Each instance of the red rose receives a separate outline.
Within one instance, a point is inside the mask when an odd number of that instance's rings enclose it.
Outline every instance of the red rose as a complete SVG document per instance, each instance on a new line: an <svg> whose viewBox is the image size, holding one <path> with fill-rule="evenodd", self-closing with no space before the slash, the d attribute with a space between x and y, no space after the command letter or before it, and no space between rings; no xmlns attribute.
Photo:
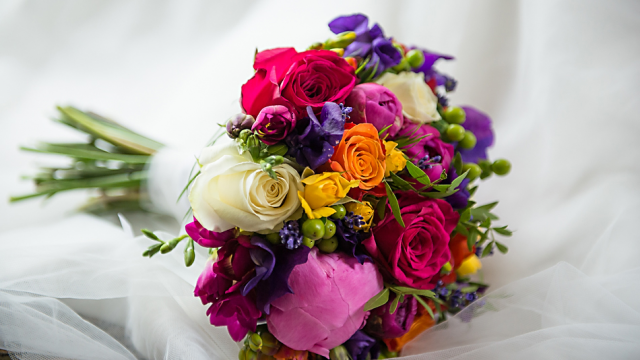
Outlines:
<svg viewBox="0 0 640 360"><path fill-rule="evenodd" d="M310 50L298 54L294 48L277 48L263 51L257 54L254 64L255 76L242 86L242 96L241 103L245 113L256 117L264 107L272 105L284 105L292 108L298 117L304 117L306 113L306 107L311 106L315 109L319 109L328 101L339 103L343 103L355 85L356 81L355 71L346 61L334 52L325 50Z"/></svg>
<svg viewBox="0 0 640 360"><path fill-rule="evenodd" d="M385 218L372 230L372 236L363 242L364 246L379 266L386 272L387 276L393 278L397 284L420 289L432 289L435 285L440 269L452 258L449 248L450 234L458 223L459 216L446 201L439 199L429 199L410 192L399 192L399 203L405 227L403 228L395 219L391 211L387 211Z"/></svg>

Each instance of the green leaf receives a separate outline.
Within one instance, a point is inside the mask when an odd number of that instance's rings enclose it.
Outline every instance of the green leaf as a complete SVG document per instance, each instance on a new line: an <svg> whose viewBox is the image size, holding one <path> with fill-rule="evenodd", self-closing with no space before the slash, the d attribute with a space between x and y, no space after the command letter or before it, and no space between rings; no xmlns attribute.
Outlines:
<svg viewBox="0 0 640 360"><path fill-rule="evenodd" d="M392 302L390 306L389 314L394 314L397 309L399 303L400 297L400 295L396 295L396 296Z"/></svg>
<svg viewBox="0 0 640 360"><path fill-rule="evenodd" d="M414 164L407 158L406 168L410 175L416 180L422 184L429 186L433 185L432 184L428 176L424 171Z"/></svg>
<svg viewBox="0 0 640 360"><path fill-rule="evenodd" d="M389 295L390 293L388 288L384 288L384 289L373 297L368 301L365 303L364 307L364 311L369 311L376 308L381 306L387 303L389 299Z"/></svg>
<svg viewBox="0 0 640 360"><path fill-rule="evenodd" d="M405 225L403 219L402 219L398 201L396 197L391 188L387 182L385 182L385 186L389 203L392 209L392 211L397 222L403 227L405 227Z"/></svg>
<svg viewBox="0 0 640 360"><path fill-rule="evenodd" d="M512 236L513 232L507 229L507 226L502 226L504 227L494 228L492 229L499 234L506 236Z"/></svg>
<svg viewBox="0 0 640 360"><path fill-rule="evenodd" d="M447 189L447 193L451 194L462 182L466 177L468 174L470 170L468 170L453 180L448 190Z"/></svg>
<svg viewBox="0 0 640 360"><path fill-rule="evenodd" d="M491 224L491 220L488 216L486 219L479 224L479 227L488 228L490 228Z"/></svg>
<svg viewBox="0 0 640 360"><path fill-rule="evenodd" d="M469 233L466 227L460 223L456 225L455 231L465 236L468 236L469 234Z"/></svg>
<svg viewBox="0 0 640 360"><path fill-rule="evenodd" d="M498 201L496 201L494 202L480 206L474 209L478 210L487 211L487 212L493 209L498 203Z"/></svg>
<svg viewBox="0 0 640 360"><path fill-rule="evenodd" d="M477 240L478 234L479 236L477 228L474 227L469 229L469 234L467 238L467 245L469 250L471 251Z"/></svg>
<svg viewBox="0 0 640 360"><path fill-rule="evenodd" d="M474 195L478 188L478 186L477 185L469 189L469 195L470 193L469 197L472 197Z"/></svg>
<svg viewBox="0 0 640 360"><path fill-rule="evenodd" d="M431 298L435 297L435 293L429 290L416 289L414 288L398 286L391 286L391 290L399 294L407 294L416 295L416 294Z"/></svg>
<svg viewBox="0 0 640 360"><path fill-rule="evenodd" d="M456 152L456 153L453 160L453 165L455 170L457 174L461 174L463 169L463 163L462 161L460 152Z"/></svg>
<svg viewBox="0 0 640 360"><path fill-rule="evenodd" d="M96 148L95 150L84 149L80 149L76 147L71 147L60 144L40 143L36 148L20 147L21 150L26 151L50 154L63 155L75 158L84 159L110 161L108 160L118 161L130 164L144 164L148 162L150 158L148 155L134 155L110 153Z"/></svg>
<svg viewBox="0 0 640 360"><path fill-rule="evenodd" d="M409 183L405 180L401 178L397 175L393 173L390 173L390 177L392 180L392 184L396 187L401 190L406 190L404 191L411 190L417 193L417 190Z"/></svg>
<svg viewBox="0 0 640 360"><path fill-rule="evenodd" d="M181 192L176 202L176 203L179 202L183 195L185 194L189 187L193 182L196 178L197 176L201 174L201 173L200 169L196 174L191 177L186 185Z"/></svg>
<svg viewBox="0 0 640 360"><path fill-rule="evenodd" d="M496 241L495 243L498 249L502 254L506 254L508 251L508 247L503 244Z"/></svg>
<svg viewBox="0 0 640 360"><path fill-rule="evenodd" d="M381 130L379 132L379 136L383 136L381 135L387 130L395 124L391 124L385 127Z"/></svg>
<svg viewBox="0 0 640 360"><path fill-rule="evenodd" d="M471 214L469 209L468 209L464 211L460 214L460 222L466 222L470 220L470 218Z"/></svg>
<svg viewBox="0 0 640 360"><path fill-rule="evenodd" d="M493 247L494 241L491 241L484 249L481 255L482 258L486 257L491 251Z"/></svg>
<svg viewBox="0 0 640 360"><path fill-rule="evenodd" d="M455 191L451 193L441 192L422 192L419 194L427 197L437 199L441 199L449 196L457 192L459 190L455 190Z"/></svg>
<svg viewBox="0 0 640 360"><path fill-rule="evenodd" d="M141 229L141 233L142 232L144 236L153 240L162 242L153 232L147 229Z"/></svg>
<svg viewBox="0 0 640 360"><path fill-rule="evenodd" d="M477 286L469 286L462 288L459 290L463 293L471 293L477 291L479 287Z"/></svg>
<svg viewBox="0 0 640 360"><path fill-rule="evenodd" d="M415 296L416 300L424 307L432 318L434 318L435 317L432 310L428 304L422 299L418 296Z"/></svg>

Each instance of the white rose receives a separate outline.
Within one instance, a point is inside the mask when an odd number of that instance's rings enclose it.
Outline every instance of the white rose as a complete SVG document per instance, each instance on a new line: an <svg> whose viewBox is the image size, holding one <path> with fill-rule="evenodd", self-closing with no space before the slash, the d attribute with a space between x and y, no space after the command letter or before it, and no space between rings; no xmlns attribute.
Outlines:
<svg viewBox="0 0 640 360"><path fill-rule="evenodd" d="M259 164L253 162L248 153L240 154L235 143L226 141L204 149L200 155L201 172L195 180L189 195L189 199L195 217L205 228L218 232L237 227L247 231L257 231L273 229L295 213L300 207L300 201L297 195L297 191L304 191L298 172L287 163L272 167L277 175L277 182L261 169Z"/></svg>
<svg viewBox="0 0 640 360"><path fill-rule="evenodd" d="M440 115L437 110L437 106L438 100L436 96L425 82L423 73L406 72L402 72L398 74L388 73L383 74L376 82L386 87L393 92L401 103L403 108L403 115L414 122L422 124L432 122L441 119Z"/></svg>

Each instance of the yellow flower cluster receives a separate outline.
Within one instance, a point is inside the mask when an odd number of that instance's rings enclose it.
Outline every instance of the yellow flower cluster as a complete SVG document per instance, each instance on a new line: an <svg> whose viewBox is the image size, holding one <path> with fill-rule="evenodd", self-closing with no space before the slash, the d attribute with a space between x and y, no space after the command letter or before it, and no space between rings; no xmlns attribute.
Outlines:
<svg viewBox="0 0 640 360"><path fill-rule="evenodd" d="M306 177L302 182L305 186L303 191L298 191L298 196L302 204L303 209L309 218L312 219L327 217L335 213L335 210L329 207L341 199L345 197L351 188L358 187L360 181L356 180L350 181L341 176L339 172L326 172Z"/></svg>

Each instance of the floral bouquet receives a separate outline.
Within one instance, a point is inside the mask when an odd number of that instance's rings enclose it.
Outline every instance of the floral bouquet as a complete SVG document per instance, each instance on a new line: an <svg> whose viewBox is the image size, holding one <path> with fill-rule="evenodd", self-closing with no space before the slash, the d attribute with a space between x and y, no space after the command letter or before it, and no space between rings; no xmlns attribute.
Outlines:
<svg viewBox="0 0 640 360"><path fill-rule="evenodd" d="M183 240L186 266L193 264L195 244L209 249L210 256L193 292L207 307L211 325L226 326L231 337L241 344L239 359L380 359L398 356L404 345L425 330L472 303L483 307L482 296L489 285L473 277L482 266L481 259L497 251L507 253L507 247L495 239L495 235L512 235L506 226L493 226L495 203L478 206L472 199L479 179L508 174L511 165L507 160L488 161L487 150L494 140L490 117L475 108L449 106L446 94L455 90L457 81L433 68L437 60L454 58L409 46L386 37L378 24L369 27L367 16L359 14L333 19L328 27L336 35L301 52L289 47L255 52L254 76L241 87L241 112L222 125L227 136L218 136L202 151L185 188L191 207L185 235L165 241L149 230L142 232L155 242L143 255L150 257L171 251ZM91 135L87 144L46 144L26 150L63 154L76 160L71 168L49 169L35 179L40 191L14 200L84 187L101 189L105 205L141 198L140 185L146 174L143 166L162 145L132 132L110 120L72 108L61 108L61 121ZM108 196L114 188L121 194Z"/></svg>

